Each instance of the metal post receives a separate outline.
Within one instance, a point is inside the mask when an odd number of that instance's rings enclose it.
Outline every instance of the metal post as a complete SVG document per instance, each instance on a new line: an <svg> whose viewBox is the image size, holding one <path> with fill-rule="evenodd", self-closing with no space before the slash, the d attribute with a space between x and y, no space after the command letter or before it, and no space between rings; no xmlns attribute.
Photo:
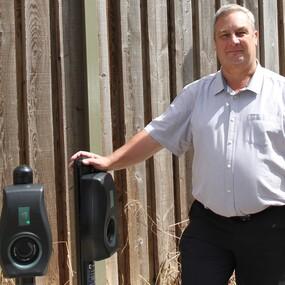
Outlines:
<svg viewBox="0 0 285 285"><path fill-rule="evenodd" d="M82 262L81 277L81 284L84 285L95 285L95 265L93 261L89 262Z"/></svg>
<svg viewBox="0 0 285 285"><path fill-rule="evenodd" d="M37 284L35 282L35 277L24 277L22 278L16 278L16 285L33 285Z"/></svg>

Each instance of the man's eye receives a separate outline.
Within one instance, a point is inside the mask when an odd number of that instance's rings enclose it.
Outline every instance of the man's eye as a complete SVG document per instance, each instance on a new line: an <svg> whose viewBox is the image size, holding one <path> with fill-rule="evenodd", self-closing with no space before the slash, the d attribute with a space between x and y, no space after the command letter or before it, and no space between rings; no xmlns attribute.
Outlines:
<svg viewBox="0 0 285 285"><path fill-rule="evenodd" d="M246 35L246 32L244 31L239 31L241 32L237 32L236 34L238 37L242 37Z"/></svg>

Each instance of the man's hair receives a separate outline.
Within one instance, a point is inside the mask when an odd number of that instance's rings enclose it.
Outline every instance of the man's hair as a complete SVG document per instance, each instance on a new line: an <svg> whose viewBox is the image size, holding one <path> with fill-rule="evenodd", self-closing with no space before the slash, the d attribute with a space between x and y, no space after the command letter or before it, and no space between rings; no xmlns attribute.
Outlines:
<svg viewBox="0 0 285 285"><path fill-rule="evenodd" d="M217 20L221 17L229 14L233 12L242 12L247 15L248 18L254 30L255 28L255 18L252 12L246 8L237 4L228 4L220 7L217 11L214 17L214 25L216 24Z"/></svg>

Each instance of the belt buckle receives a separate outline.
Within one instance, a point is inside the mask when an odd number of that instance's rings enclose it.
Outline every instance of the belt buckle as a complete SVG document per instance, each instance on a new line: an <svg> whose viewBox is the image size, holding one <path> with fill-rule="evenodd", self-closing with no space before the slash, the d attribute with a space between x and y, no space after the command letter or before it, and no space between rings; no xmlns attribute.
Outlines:
<svg viewBox="0 0 285 285"><path fill-rule="evenodd" d="M251 219L251 215L249 213L248 215L240 216L239 218L242 222L246 222L250 220Z"/></svg>

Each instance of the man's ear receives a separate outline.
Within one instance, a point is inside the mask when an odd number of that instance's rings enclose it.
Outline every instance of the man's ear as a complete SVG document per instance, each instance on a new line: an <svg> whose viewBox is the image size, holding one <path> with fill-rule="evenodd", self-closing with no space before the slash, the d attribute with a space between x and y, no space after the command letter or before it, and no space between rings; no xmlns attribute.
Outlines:
<svg viewBox="0 0 285 285"><path fill-rule="evenodd" d="M256 46L258 45L259 37L259 33L256 29L254 32L256 43L255 42Z"/></svg>

